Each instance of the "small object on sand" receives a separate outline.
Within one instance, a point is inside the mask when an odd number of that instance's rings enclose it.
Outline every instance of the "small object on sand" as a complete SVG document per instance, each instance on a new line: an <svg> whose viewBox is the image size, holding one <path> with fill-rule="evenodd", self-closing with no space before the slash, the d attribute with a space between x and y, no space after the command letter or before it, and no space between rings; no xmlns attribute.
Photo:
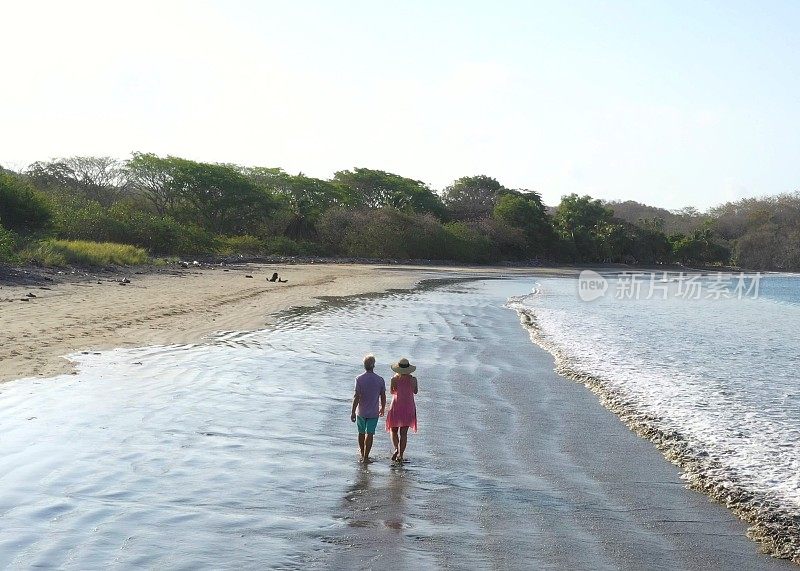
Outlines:
<svg viewBox="0 0 800 571"><path fill-rule="evenodd" d="M224 272L229 272L229 269L223 269Z"/></svg>
<svg viewBox="0 0 800 571"><path fill-rule="evenodd" d="M272 276L268 281L273 282L284 283L288 282L288 280L280 279L277 272L274 272Z"/></svg>
<svg viewBox="0 0 800 571"><path fill-rule="evenodd" d="M129 282L125 281L121 281L120 280L119 285L124 286L128 285Z"/></svg>
<svg viewBox="0 0 800 571"><path fill-rule="evenodd" d="M181 264L182 267L187 268L189 267L189 263L185 261L182 261Z"/></svg>
<svg viewBox="0 0 800 571"><path fill-rule="evenodd" d="M30 301L29 298L20 298L20 301L26 302Z"/></svg>
<svg viewBox="0 0 800 571"><path fill-rule="evenodd" d="M193 266L198 267L196 266L201 266L201 263L199 261L195 260L192 263Z"/></svg>
<svg viewBox="0 0 800 571"><path fill-rule="evenodd" d="M29 292L29 293L26 294L26 297L30 298L34 298L38 297L34 294Z"/></svg>
<svg viewBox="0 0 800 571"><path fill-rule="evenodd" d="M51 288L43 286L40 286L39 289L42 290L51 290Z"/></svg>
<svg viewBox="0 0 800 571"><path fill-rule="evenodd" d="M245 275L245 278L253 278L253 276L251 275Z"/></svg>
<svg viewBox="0 0 800 571"><path fill-rule="evenodd" d="M130 283L130 280L128 278L124 278L120 280L119 279L119 283L124 285Z"/></svg>

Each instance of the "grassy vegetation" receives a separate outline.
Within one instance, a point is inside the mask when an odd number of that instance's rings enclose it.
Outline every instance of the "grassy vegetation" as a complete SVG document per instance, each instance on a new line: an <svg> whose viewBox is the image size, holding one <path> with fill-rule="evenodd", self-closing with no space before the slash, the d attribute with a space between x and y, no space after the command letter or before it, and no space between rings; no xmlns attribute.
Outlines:
<svg viewBox="0 0 800 571"><path fill-rule="evenodd" d="M21 256L23 260L49 266L64 266L70 264L74 264L90 266L126 265L135 265L147 263L149 259L148 254L144 249L129 245L107 242L72 241L51 239L42 241L24 250Z"/></svg>

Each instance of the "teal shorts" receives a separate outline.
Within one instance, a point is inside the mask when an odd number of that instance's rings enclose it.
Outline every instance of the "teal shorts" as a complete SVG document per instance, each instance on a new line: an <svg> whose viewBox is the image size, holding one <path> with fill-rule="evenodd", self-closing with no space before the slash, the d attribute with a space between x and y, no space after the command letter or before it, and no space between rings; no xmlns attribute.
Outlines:
<svg viewBox="0 0 800 571"><path fill-rule="evenodd" d="M358 432L361 434L365 433L370 434L374 434L377 426L378 421L378 417L372 418L366 418L361 416L357 416L357 424Z"/></svg>

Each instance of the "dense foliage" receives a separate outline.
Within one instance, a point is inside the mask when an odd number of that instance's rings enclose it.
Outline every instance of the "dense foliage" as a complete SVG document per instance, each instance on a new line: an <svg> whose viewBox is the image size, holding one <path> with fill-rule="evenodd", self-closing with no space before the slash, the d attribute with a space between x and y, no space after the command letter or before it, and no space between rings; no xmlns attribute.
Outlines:
<svg viewBox="0 0 800 571"><path fill-rule="evenodd" d="M126 162L107 157L75 157L35 163L20 173L0 169L0 262L38 261L42 263L133 263L148 255L320 255L377 258L449 260L482 263L499 261L654 264L676 263L708 265L734 263L757 269L800 269L800 194L725 204L704 214L691 208L669 211L633 202L606 202L574 194L565 196L556 208L546 208L537 192L508 188L487 175L461 177L438 193L425 183L385 171L362 168L338 171L330 180L290 174L279 168L200 162L177 157L135 152ZM118 249L114 244L134 247Z"/></svg>

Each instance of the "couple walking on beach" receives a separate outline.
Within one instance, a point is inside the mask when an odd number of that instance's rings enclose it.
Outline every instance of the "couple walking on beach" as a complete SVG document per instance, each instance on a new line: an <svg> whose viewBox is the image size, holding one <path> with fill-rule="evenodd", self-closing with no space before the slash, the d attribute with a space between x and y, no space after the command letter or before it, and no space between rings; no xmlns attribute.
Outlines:
<svg viewBox="0 0 800 571"><path fill-rule="evenodd" d="M360 454L360 461L364 463L372 462L369 457L379 417L383 417L386 406L386 388L384 378L374 373L375 359L374 355L366 355L363 361L365 372L356 378L354 399L352 403L351 420L357 423ZM417 421L414 395L418 392L417 379L410 374L417 369L404 357L390 367L396 374L390 379L390 390L392 398L386 417L386 430L391 432L391 438L394 449L392 456L392 462L403 462L409 427L417 432Z"/></svg>

